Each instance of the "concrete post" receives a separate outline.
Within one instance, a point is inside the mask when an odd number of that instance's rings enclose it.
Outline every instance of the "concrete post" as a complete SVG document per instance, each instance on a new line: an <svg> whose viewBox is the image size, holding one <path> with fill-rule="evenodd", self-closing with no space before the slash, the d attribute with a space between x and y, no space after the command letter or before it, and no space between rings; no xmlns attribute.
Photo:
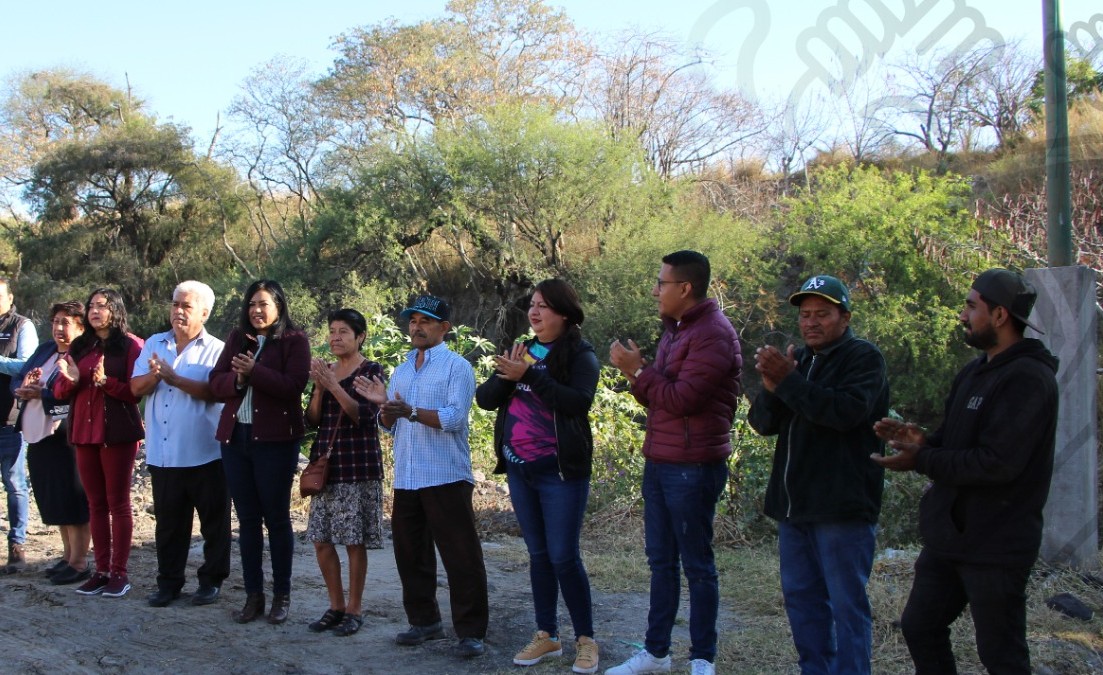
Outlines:
<svg viewBox="0 0 1103 675"><path fill-rule="evenodd" d="M1096 281L1094 271L1088 266L1027 269L1024 275L1038 290L1038 299L1031 317L1047 334L1039 336L1028 328L1028 336L1039 337L1061 361L1057 377L1060 397L1053 480L1044 514L1045 522L1040 558L1049 564L1065 565L1086 571L1098 568L1097 421L1097 336Z"/></svg>

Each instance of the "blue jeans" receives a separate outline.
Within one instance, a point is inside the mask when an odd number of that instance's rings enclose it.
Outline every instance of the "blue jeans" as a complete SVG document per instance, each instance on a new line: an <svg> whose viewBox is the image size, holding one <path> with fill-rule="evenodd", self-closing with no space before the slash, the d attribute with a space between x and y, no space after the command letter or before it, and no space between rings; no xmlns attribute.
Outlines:
<svg viewBox="0 0 1103 675"><path fill-rule="evenodd" d="M669 655L672 631L680 604L681 588L681 567L687 580L690 602L689 626L691 641L690 659L715 660L718 639L716 626L719 606L718 578L712 546L715 506L727 482L728 470L725 462L709 464L662 464L649 461L645 465L642 490L645 504L645 550L651 572L650 607L645 644L647 651L659 658Z"/></svg>
<svg viewBox="0 0 1103 675"><path fill-rule="evenodd" d="M558 635L557 608L560 591L570 614L575 637L593 637L592 608L590 585L580 554L580 535L590 487L588 478L565 480L561 479L553 466L535 470L528 464L508 463L507 476L512 504L528 550L530 561L530 575L537 628L553 635Z"/></svg>
<svg viewBox="0 0 1103 675"><path fill-rule="evenodd" d="M780 575L786 610L803 674L859 675L871 673L872 632L871 607L865 590L871 572L875 543L875 524L860 521L794 524L779 522Z"/></svg>
<svg viewBox="0 0 1103 675"><path fill-rule="evenodd" d="M7 497L7 515L9 522L9 544L25 544L29 512L29 490L25 462L25 447L20 433L15 431L13 425L0 426L0 474Z"/></svg>
<svg viewBox="0 0 1103 675"><path fill-rule="evenodd" d="M264 588L263 558L264 538L263 528L267 527L270 551L274 594L283 595L290 594L294 540L290 512L291 488L298 463L299 441L260 442L252 440L251 425L239 423L235 426L231 442L221 444L221 451L227 484L239 522L239 545L244 585L248 595L262 593Z"/></svg>

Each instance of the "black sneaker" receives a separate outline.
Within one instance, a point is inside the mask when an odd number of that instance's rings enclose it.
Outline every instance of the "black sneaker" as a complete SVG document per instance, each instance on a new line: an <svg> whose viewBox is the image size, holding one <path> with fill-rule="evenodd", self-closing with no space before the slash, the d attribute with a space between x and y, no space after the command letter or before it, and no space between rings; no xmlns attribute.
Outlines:
<svg viewBox="0 0 1103 675"><path fill-rule="evenodd" d="M425 626L412 626L407 630L396 635L395 642L400 645L411 646L419 645L428 640L437 639L443 639L445 635L440 622Z"/></svg>

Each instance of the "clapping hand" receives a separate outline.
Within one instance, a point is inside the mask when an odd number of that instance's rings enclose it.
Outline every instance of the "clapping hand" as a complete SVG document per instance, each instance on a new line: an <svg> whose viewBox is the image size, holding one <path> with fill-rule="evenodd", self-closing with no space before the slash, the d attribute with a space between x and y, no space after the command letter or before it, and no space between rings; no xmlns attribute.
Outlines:
<svg viewBox="0 0 1103 675"><path fill-rule="evenodd" d="M321 359L315 358L311 360L310 377L318 386L327 390L333 391L335 387L340 385L330 365Z"/></svg>
<svg viewBox="0 0 1103 675"><path fill-rule="evenodd" d="M43 386L41 382L41 378L42 372L41 368L32 368L26 375L23 380L22 385L14 390L14 394L22 400L40 399Z"/></svg>
<svg viewBox="0 0 1103 675"><path fill-rule="evenodd" d="M175 374L174 370L169 362L153 353L149 361L149 372L157 377L158 380L171 384L172 379Z"/></svg>
<svg viewBox="0 0 1103 675"><path fill-rule="evenodd" d="M915 470L917 463L916 457L919 450L926 442L926 435L918 425L900 420L886 417L874 424L874 430L877 436L886 442L895 454L883 456L875 453L870 456L873 461L887 469L895 471L906 471Z"/></svg>
<svg viewBox="0 0 1103 675"><path fill-rule="evenodd" d="M382 376L361 376L354 377L353 386L356 392L367 400L377 405L381 406L387 401L386 394L386 386Z"/></svg>
<svg viewBox="0 0 1103 675"><path fill-rule="evenodd" d="M778 348L768 345L757 349L755 353L755 368L762 378L763 385L766 390L773 393L777 385L796 368L795 349L790 343L784 355Z"/></svg>
<svg viewBox="0 0 1103 675"><path fill-rule="evenodd" d="M59 374L67 380L74 384L78 384L80 377L78 367L69 354L66 354L57 361Z"/></svg>
<svg viewBox="0 0 1103 675"><path fill-rule="evenodd" d="M498 356L494 357L495 365L497 373L497 377L510 381L517 382L522 378L529 367L529 363L524 359L527 349L524 344L515 344L509 351Z"/></svg>
<svg viewBox="0 0 1103 675"><path fill-rule="evenodd" d="M93 383L97 386L103 386L106 382L107 377L105 373L104 364L104 356L101 355L92 373Z"/></svg>

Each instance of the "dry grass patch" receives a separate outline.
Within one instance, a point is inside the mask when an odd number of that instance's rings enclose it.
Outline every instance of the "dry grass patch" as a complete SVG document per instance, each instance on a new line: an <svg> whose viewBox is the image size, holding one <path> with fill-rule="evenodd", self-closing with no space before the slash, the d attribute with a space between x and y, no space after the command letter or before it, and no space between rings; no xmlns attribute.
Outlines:
<svg viewBox="0 0 1103 675"><path fill-rule="evenodd" d="M735 621L721 631L717 673L799 673L781 595L776 548L772 544L756 546L718 546L717 557L723 609L736 615ZM1103 582L1072 571L1041 567L1035 571L1028 589L1028 640L1036 673L1078 675L1103 673L1103 616L1085 622L1069 618L1045 606L1045 600L1061 592L1071 593L1096 612L1103 610ZM637 510L625 509L589 518L584 536L587 566L594 587L605 592L647 592L649 575L643 549L642 516ZM879 555L870 579L869 592L874 617L873 634L874 672L880 675L902 675L914 672L898 623L911 588L916 548ZM984 673L977 656L971 619L968 609L953 626L951 635L960 673Z"/></svg>

